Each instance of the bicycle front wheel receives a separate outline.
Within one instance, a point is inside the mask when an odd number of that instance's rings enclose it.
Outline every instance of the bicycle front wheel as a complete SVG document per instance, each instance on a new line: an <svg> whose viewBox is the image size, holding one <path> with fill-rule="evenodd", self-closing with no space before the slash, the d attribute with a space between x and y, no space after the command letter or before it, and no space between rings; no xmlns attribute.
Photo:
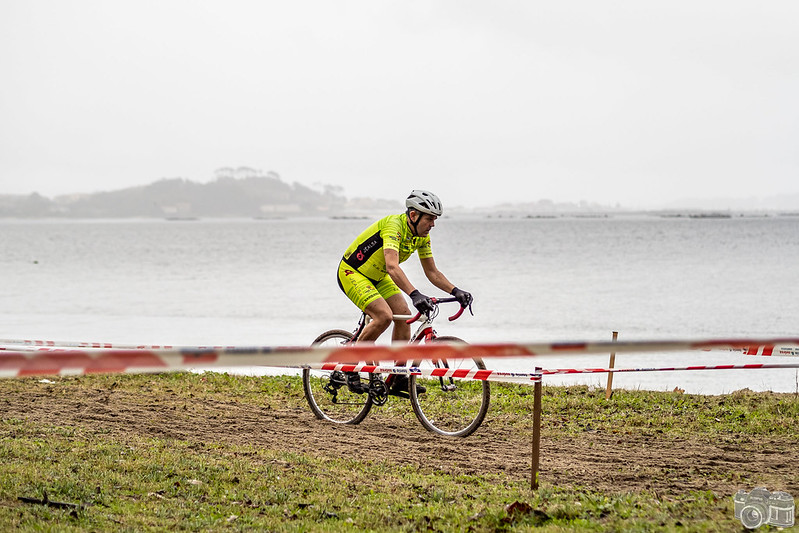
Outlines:
<svg viewBox="0 0 799 533"><path fill-rule="evenodd" d="M430 431L445 436L465 437L477 430L483 421L488 410L490 397L490 385L488 381L473 379L474 372L487 368L480 358L465 358L445 360L425 360L413 363L424 373L420 375L411 375L409 379L410 402L417 417L423 426ZM455 371L448 377L440 377L425 375L426 371L433 371L435 369ZM443 336L436 338L433 342L466 343L459 338Z"/></svg>
<svg viewBox="0 0 799 533"><path fill-rule="evenodd" d="M305 396L312 411L318 419L341 424L358 424L368 415L373 403L369 394L364 392L355 392L347 383L346 375L340 371L308 369L303 369L302 379ZM351 339L352 333L342 330L331 330L322 334L313 341L312 346L326 346L330 347L342 345ZM369 383L369 373L360 373L359 377L363 383Z"/></svg>

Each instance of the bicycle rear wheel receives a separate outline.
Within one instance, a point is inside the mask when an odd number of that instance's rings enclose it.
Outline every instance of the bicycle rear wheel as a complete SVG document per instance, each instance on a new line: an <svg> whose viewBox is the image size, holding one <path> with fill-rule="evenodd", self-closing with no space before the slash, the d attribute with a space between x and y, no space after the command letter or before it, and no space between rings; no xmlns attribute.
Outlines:
<svg viewBox="0 0 799 533"><path fill-rule="evenodd" d="M373 403L369 393L354 393L347 384L346 375L340 371L308 369L303 369L302 379L305 396L314 415L319 419L341 424L358 424L368 415ZM342 330L331 330L322 334L313 341L312 346L340 346L351 339L352 333ZM369 373L360 373L361 382L369 383Z"/></svg>
<svg viewBox="0 0 799 533"><path fill-rule="evenodd" d="M475 371L485 369L485 365L480 358L465 358L445 360L425 360L413 363L423 371L437 369L456 371L456 375L451 377L440 377L425 375L411 375L409 381L410 402L417 417L423 426L430 431L445 436L465 437L477 430L484 419L488 410L490 398L490 385L488 381L471 379ZM433 342L466 343L459 338L443 336L436 338ZM417 385L424 387L426 392L418 392Z"/></svg>

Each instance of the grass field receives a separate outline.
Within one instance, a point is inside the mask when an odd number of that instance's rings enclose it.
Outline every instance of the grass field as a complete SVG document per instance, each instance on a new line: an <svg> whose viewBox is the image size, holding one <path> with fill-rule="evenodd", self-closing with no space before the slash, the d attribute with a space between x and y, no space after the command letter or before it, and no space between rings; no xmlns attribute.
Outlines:
<svg viewBox="0 0 799 533"><path fill-rule="evenodd" d="M424 432L404 402L390 402L358 427L336 427L314 420L305 405L299 378L259 378L178 373L149 376L98 376L0 381L0 531L349 531L573 531L735 531L743 528L734 516L732 494L761 485L799 495L798 399L796 395L742 392L719 397L620 390L607 402L603 392L583 387L544 387L541 488L530 490L529 465L531 386L494 386L488 420L473 438L447 439Z"/></svg>

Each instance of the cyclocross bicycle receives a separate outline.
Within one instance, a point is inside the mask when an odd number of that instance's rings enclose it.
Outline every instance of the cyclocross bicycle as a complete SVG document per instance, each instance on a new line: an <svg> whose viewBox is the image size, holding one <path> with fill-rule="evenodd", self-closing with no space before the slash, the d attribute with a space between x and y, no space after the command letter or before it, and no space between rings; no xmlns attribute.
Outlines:
<svg viewBox="0 0 799 533"><path fill-rule="evenodd" d="M314 415L319 419L342 424L357 424L364 420L374 405L383 405L387 402L392 386L404 373L408 374L408 398L419 421L428 430L442 435L464 437L473 433L481 424L489 407L490 383L483 379L473 379L476 372L485 369L485 365L480 358L450 359L446 360L430 359L413 361L409 368L398 362L395 370L401 367L408 370L402 374L388 372L389 367L376 366L379 362L312 365L303 369L303 385L305 396ZM450 336L438 336L432 326L440 303L456 302L455 298L433 298L434 307L429 315L418 314L414 317L395 315L393 320L405 320L410 324L423 319L409 342L414 343L444 342L458 344L466 344L462 339ZM364 312L353 333L338 329L327 331L313 340L312 346L338 346L356 342L368 321L368 316ZM450 321L457 319L466 308L461 308L455 315L448 317Z"/></svg>

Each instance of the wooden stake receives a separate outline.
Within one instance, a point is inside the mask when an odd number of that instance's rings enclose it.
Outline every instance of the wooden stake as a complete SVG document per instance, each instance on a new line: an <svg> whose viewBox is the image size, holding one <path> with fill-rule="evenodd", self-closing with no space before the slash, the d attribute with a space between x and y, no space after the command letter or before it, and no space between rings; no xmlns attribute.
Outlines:
<svg viewBox="0 0 799 533"><path fill-rule="evenodd" d="M613 372L609 372L607 380L606 397L606 401L610 399L612 395ZM609 368L614 368L615 362L615 352L610 353ZM616 342L618 337L618 332L614 331L612 333L612 338L613 342Z"/></svg>
<svg viewBox="0 0 799 533"><path fill-rule="evenodd" d="M534 386L533 436L532 439L532 462L531 485L531 490L536 490L538 486L540 443L541 407L542 385L542 381L537 381ZM536 371L540 370L538 367Z"/></svg>

